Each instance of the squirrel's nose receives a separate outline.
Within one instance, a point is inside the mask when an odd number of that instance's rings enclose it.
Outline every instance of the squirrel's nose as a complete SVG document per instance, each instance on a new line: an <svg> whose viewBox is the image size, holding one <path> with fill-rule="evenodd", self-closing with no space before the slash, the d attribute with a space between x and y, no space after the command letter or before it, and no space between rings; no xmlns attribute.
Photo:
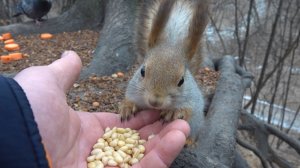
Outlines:
<svg viewBox="0 0 300 168"><path fill-rule="evenodd" d="M161 107L162 106L162 102L156 99L149 99L149 104L154 107Z"/></svg>

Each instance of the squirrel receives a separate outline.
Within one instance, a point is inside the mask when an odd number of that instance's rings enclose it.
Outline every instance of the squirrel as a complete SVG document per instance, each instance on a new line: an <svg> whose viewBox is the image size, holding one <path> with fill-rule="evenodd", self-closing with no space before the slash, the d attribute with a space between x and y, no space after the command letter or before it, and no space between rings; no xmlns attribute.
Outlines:
<svg viewBox="0 0 300 168"><path fill-rule="evenodd" d="M201 40L208 21L207 17L208 13L208 4L206 0L154 0L143 4L140 9L140 14L137 20L135 39L136 50L138 58L145 57L142 65L138 68L129 82L126 89L125 98L118 107L122 122L128 120L134 115L141 110L150 109L160 110L160 115L163 122L169 122L179 118L188 121L196 115L200 116L204 115L204 98L194 78L200 67L203 57L201 53Z"/></svg>

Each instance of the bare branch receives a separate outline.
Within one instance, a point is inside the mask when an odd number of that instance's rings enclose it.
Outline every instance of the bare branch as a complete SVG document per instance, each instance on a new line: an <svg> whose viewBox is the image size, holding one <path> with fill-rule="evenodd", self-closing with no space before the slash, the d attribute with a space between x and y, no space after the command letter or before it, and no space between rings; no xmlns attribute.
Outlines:
<svg viewBox="0 0 300 168"><path fill-rule="evenodd" d="M267 160L266 160L260 152L259 150L258 150L254 147L249 144L248 144L240 139L240 138L237 137L236 140L239 145L251 151L257 156L258 156L261 161L262 165L264 168L268 168Z"/></svg>
<svg viewBox="0 0 300 168"><path fill-rule="evenodd" d="M262 89L263 85L262 85L263 83L264 75L267 68L269 58L271 49L276 32L277 24L280 17L283 0L280 0L276 15L275 20L273 24L272 29L270 36L269 43L268 41L268 46L266 51L263 63L263 66L259 77L256 91L252 99L253 99L253 103L251 109L251 113L253 114L255 110L256 102L257 99L261 89Z"/></svg>
<svg viewBox="0 0 300 168"><path fill-rule="evenodd" d="M219 39L220 39L221 44L223 49L223 54L226 55L227 53L225 44L223 39L221 35L220 34L219 28L217 27L215 22L212 16L209 14L209 17L212 25L215 29Z"/></svg>
<svg viewBox="0 0 300 168"><path fill-rule="evenodd" d="M240 57L240 66L243 66L244 64L244 60L247 47L249 37L250 27L251 21L251 17L253 5L255 2L254 0L250 0L249 8L248 12L247 21L247 25L244 43L242 51Z"/></svg>

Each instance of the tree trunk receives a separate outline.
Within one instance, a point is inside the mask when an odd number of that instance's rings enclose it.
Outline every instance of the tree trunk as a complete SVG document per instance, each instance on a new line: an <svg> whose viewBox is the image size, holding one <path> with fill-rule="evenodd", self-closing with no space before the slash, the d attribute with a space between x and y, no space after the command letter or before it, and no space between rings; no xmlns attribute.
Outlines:
<svg viewBox="0 0 300 168"><path fill-rule="evenodd" d="M11 18L11 17L14 13L14 7L17 3L19 1L15 0L4 0L0 1L0 26L3 25L11 24L17 22L22 20L19 18Z"/></svg>
<svg viewBox="0 0 300 168"><path fill-rule="evenodd" d="M95 52L94 57L89 67L82 72L81 77L86 78L89 74L106 75L110 75L118 71L128 71L134 62L136 57L133 53L133 43L132 41L135 10L137 3L135 0L109 0L107 6L105 16L104 26L101 31L100 40L98 44Z"/></svg>

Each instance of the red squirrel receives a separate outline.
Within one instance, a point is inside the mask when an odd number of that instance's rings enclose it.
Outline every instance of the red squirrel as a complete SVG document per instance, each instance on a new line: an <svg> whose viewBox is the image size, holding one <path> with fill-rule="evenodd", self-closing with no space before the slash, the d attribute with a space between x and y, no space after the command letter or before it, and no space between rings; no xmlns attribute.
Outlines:
<svg viewBox="0 0 300 168"><path fill-rule="evenodd" d="M165 123L176 119L183 119L189 121L195 115L203 115L204 103L204 98L193 76L198 70L202 61L203 57L201 53L201 40L208 21L207 17L208 13L208 2L205 0L154 0L142 5L137 21L137 28L135 38L136 51L139 58L144 58L143 63L137 70L128 84L126 91L125 98L118 109L121 116L121 121L129 120L131 116L144 109L153 109L160 110L161 118Z"/></svg>

